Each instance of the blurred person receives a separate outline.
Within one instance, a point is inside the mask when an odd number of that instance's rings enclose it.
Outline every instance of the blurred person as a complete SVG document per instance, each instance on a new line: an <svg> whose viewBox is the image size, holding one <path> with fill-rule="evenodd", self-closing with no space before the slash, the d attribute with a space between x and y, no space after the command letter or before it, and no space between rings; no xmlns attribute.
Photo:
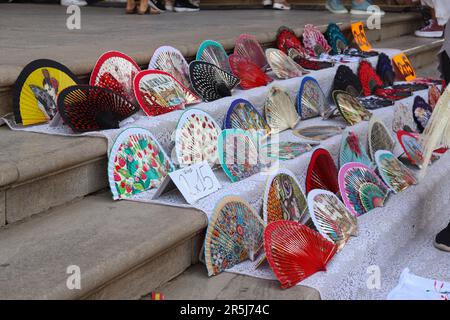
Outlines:
<svg viewBox="0 0 450 320"><path fill-rule="evenodd" d="M351 9L349 13L356 15L370 15L374 14L379 15L383 15L386 13L382 10L378 11L379 12L368 11L368 8L373 4L367 0L353 0ZM349 12L345 6L343 5L342 0L327 0L325 7L331 12L337 14L344 14Z"/></svg>
<svg viewBox="0 0 450 320"><path fill-rule="evenodd" d="M286 1L288 0L263 0L263 6L266 8L271 8L277 10L290 10L291 8L290 4Z"/></svg>
<svg viewBox="0 0 450 320"><path fill-rule="evenodd" d="M148 0L139 0L139 4L134 0L127 0L126 11L127 14L132 14L137 13L142 15L148 13L153 14L157 14L161 12L152 1ZM152 3L152 5L149 4Z"/></svg>
<svg viewBox="0 0 450 320"><path fill-rule="evenodd" d="M430 8L431 12L431 19L428 20L425 26L420 29L415 31L415 35L419 37L438 38L442 37L444 30L444 26L447 22L448 18L446 17L450 16L450 0L420 0L421 5ZM417 2L417 0L410 2Z"/></svg>

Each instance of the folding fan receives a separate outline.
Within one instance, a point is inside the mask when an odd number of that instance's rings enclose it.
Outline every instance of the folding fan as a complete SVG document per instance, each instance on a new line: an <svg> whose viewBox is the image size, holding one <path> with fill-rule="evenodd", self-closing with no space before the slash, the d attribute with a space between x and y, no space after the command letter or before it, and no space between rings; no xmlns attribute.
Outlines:
<svg viewBox="0 0 450 320"><path fill-rule="evenodd" d="M266 54L267 60L272 70L278 78L283 79L287 79L301 76L308 72L297 64L288 56L283 52L277 49L271 48L266 50Z"/></svg>
<svg viewBox="0 0 450 320"><path fill-rule="evenodd" d="M293 134L301 138L309 141L318 142L322 141L341 133L345 127L337 125L320 125L318 126L308 126L293 130Z"/></svg>
<svg viewBox="0 0 450 320"><path fill-rule="evenodd" d="M395 78L395 75L393 67L390 59L386 54L382 53L381 52L378 58L376 69L376 72L381 79L384 86L392 86L394 82Z"/></svg>
<svg viewBox="0 0 450 320"><path fill-rule="evenodd" d="M278 29L276 39L277 48L287 54L289 49L293 48L297 50L302 56L306 57L308 56L305 49L302 45L300 39L296 36L294 31L286 26L282 26Z"/></svg>
<svg viewBox="0 0 450 320"><path fill-rule="evenodd" d="M319 271L326 271L326 266L337 251L337 249L333 242L327 240L317 232L297 222L291 221L279 220L268 225L264 232L264 245L266 256L270 266L281 284L281 288L288 288L293 286L315 273Z"/></svg>
<svg viewBox="0 0 450 320"><path fill-rule="evenodd" d="M79 83L79 81L73 73L65 66L53 60L42 59L33 61L24 67L17 79L14 85L13 94L13 108L15 121L24 125L30 125L49 121L54 117L57 111L57 96L59 92L68 87Z"/></svg>
<svg viewBox="0 0 450 320"><path fill-rule="evenodd" d="M335 55L336 54L342 54L349 45L348 41L343 34L339 27L334 23L330 23L327 28L325 35L327 41L331 48L331 54Z"/></svg>
<svg viewBox="0 0 450 320"><path fill-rule="evenodd" d="M331 49L325 38L319 29L315 26L311 24L306 24L304 28L303 35L303 43L307 53L311 56L318 57L323 53L329 53Z"/></svg>
<svg viewBox="0 0 450 320"><path fill-rule="evenodd" d="M178 122L175 133L175 148L177 163L182 167L206 161L211 165L214 165L217 160L218 155L217 146L217 141L221 131L220 127L210 115L202 110L192 108L185 111L181 116Z"/></svg>
<svg viewBox="0 0 450 320"><path fill-rule="evenodd" d="M337 90L332 92L333 99L341 115L344 119L349 125L354 125L360 122L369 120L372 114L363 107L355 97L345 91Z"/></svg>
<svg viewBox="0 0 450 320"><path fill-rule="evenodd" d="M158 142L147 129L133 127L123 130L117 137L113 145L109 154L108 165L108 174L110 187L114 200L127 198L150 189L158 187L168 173L174 170L172 163Z"/></svg>
<svg viewBox="0 0 450 320"><path fill-rule="evenodd" d="M375 154L375 158L377 165L379 174L387 186L389 186L395 193L399 193L407 188L412 185L417 184L417 180L411 171L402 163L390 152L385 150L378 150Z"/></svg>
<svg viewBox="0 0 450 320"><path fill-rule="evenodd" d="M265 188L263 203L263 216L265 224L280 220L286 220L295 221L301 223L306 223L310 218L308 212L306 199L298 181L292 172L286 169L278 169L274 174L268 177Z"/></svg>
<svg viewBox="0 0 450 320"><path fill-rule="evenodd" d="M217 205L208 225L205 240L205 262L209 276L218 274L249 258L253 261L259 252L263 250L263 240L264 224L262 220L256 213L254 209L244 200L237 196L226 196Z"/></svg>
<svg viewBox="0 0 450 320"><path fill-rule="evenodd" d="M229 61L234 74L240 79L240 86L244 89L249 89L257 87L264 86L274 80L265 73L255 64L246 58L235 54L229 56Z"/></svg>
<svg viewBox="0 0 450 320"><path fill-rule="evenodd" d="M256 37L252 35L246 34L241 34L237 39L235 43L234 54L245 58L253 63L259 67L263 71L267 68L268 64L263 50Z"/></svg>
<svg viewBox="0 0 450 320"><path fill-rule="evenodd" d="M368 135L368 149L370 157L375 162L375 152L379 150L386 150L392 152L395 146L395 142L386 126L376 117L372 117L369 122Z"/></svg>
<svg viewBox="0 0 450 320"><path fill-rule="evenodd" d="M180 51L170 46L162 46L155 50L153 54L149 64L148 69L154 69L164 71L168 73L182 84L182 85L190 90L191 84L189 78L189 65Z"/></svg>
<svg viewBox="0 0 450 320"><path fill-rule="evenodd" d="M264 163L270 162L270 159L281 160L290 160L295 158L311 150L311 145L301 142L286 142L274 143L270 142L262 145L259 151L259 158L267 161L260 160Z"/></svg>
<svg viewBox="0 0 450 320"><path fill-rule="evenodd" d="M392 129L395 133L401 130L408 131L415 131L416 127L416 125L413 119L411 109L410 111L409 107L403 104L399 104L399 105L395 107L392 125Z"/></svg>
<svg viewBox="0 0 450 320"><path fill-rule="evenodd" d="M66 88L59 93L57 103L58 111L65 124L69 126L74 132L84 132L100 130L115 129L119 128L119 122L127 118L138 111L138 107L129 101L123 96L106 88L84 85L77 85Z"/></svg>
<svg viewBox="0 0 450 320"><path fill-rule="evenodd" d="M426 126L430 118L433 111L430 105L428 105L422 97L418 96L416 96L414 100L414 103L412 109L414 122L416 123L418 130L419 133L422 133Z"/></svg>
<svg viewBox="0 0 450 320"><path fill-rule="evenodd" d="M390 106L394 105L394 101L387 99L379 97L373 96L368 96L370 97L366 97L358 98L358 100L365 109L369 110L373 110Z"/></svg>
<svg viewBox="0 0 450 320"><path fill-rule="evenodd" d="M334 110L330 107L328 102L321 88L316 79L307 76L303 78L298 91L297 98L297 111L301 118L304 119L312 118L318 116L325 118L329 118Z"/></svg>
<svg viewBox="0 0 450 320"><path fill-rule="evenodd" d="M219 43L215 41L209 40L205 40L200 45L196 55L196 60L204 61L215 65L219 68L223 70L228 73L232 73L231 67L230 67L227 54L223 46Z"/></svg>
<svg viewBox="0 0 450 320"><path fill-rule="evenodd" d="M325 238L335 243L339 252L342 249L351 236L357 236L358 229L357 224L357 220L334 193L324 190L317 189L310 192L307 198L309 211L312 220L318 232Z"/></svg>
<svg viewBox="0 0 450 320"><path fill-rule="evenodd" d="M428 96L428 103L433 110L435 107L440 97L441 93L437 86L433 84L429 87Z"/></svg>
<svg viewBox="0 0 450 320"><path fill-rule="evenodd" d="M346 131L342 136L339 157L339 163L340 167L347 163L351 162L355 162L363 164L371 168L373 165L366 151L362 146L358 137L355 133L351 131Z"/></svg>
<svg viewBox="0 0 450 320"><path fill-rule="evenodd" d="M204 61L192 61L189 66L190 78L192 86L197 93L206 101L213 101L227 96L231 96L231 92L239 83L239 79L233 75L221 69L215 65Z"/></svg>
<svg viewBox="0 0 450 320"><path fill-rule="evenodd" d="M391 88L396 89L402 91L414 92L417 91L425 90L429 88L429 85L424 83L409 82L405 82L403 83L397 83L392 85Z"/></svg>
<svg viewBox="0 0 450 320"><path fill-rule="evenodd" d="M388 195L389 191L388 187L383 183L373 170L361 163L350 162L341 167L338 177L340 192L342 199L346 206L353 215L357 217L377 207L383 206L384 202Z"/></svg>
<svg viewBox="0 0 450 320"><path fill-rule="evenodd" d="M224 129L234 129L232 128L247 130L254 130L258 132L262 133L262 135L266 135L270 133L270 128L264 119L254 106L248 101L243 99L235 99L231 104L227 112L224 123Z"/></svg>
<svg viewBox="0 0 450 320"><path fill-rule="evenodd" d="M143 110L148 116L154 116L166 113L175 110L184 109L186 105L194 104L201 102L201 99L194 94L182 84L168 73L164 71L154 70L146 70L138 73L134 79L134 91L136 99Z"/></svg>
<svg viewBox="0 0 450 320"><path fill-rule="evenodd" d="M340 90L345 91L355 97L359 96L362 90L362 88L358 78L349 67L344 65L340 65L337 70L333 82L332 91Z"/></svg>
<svg viewBox="0 0 450 320"><path fill-rule="evenodd" d="M300 119L295 109L294 104L288 92L284 88L273 86L268 92L264 103L265 117L268 124L272 130L272 133L278 133L285 130L290 128L293 129L296 125Z"/></svg>
<svg viewBox="0 0 450 320"><path fill-rule="evenodd" d="M218 144L219 160L223 170L233 183L234 182L239 181L260 172L262 167L259 160L258 147L256 140L249 131L245 131L241 129L227 129L222 131L222 132L218 139Z"/></svg>
<svg viewBox="0 0 450 320"><path fill-rule="evenodd" d="M362 60L359 64L358 71L358 75L362 88L364 96L368 96L374 94L377 89L382 87L383 83L382 81L375 71L369 61Z"/></svg>
<svg viewBox="0 0 450 320"><path fill-rule="evenodd" d="M421 168L424 160L423 146L419 142L418 138L414 135L410 133L405 131L399 130L397 133L397 138L400 143L410 162L420 168Z"/></svg>
<svg viewBox="0 0 450 320"><path fill-rule="evenodd" d="M339 194L338 175L338 170L335 164L333 159L330 154L327 150L322 148L317 148L313 153L310 160L305 181L306 193L309 194L312 190L317 189L329 190L335 194Z"/></svg>
<svg viewBox="0 0 450 320"><path fill-rule="evenodd" d="M295 48L291 48L289 49L288 50L288 56L295 62L303 68L305 69L312 70L319 70L332 67L335 65L331 62L326 61L312 60L307 58L296 49Z"/></svg>
<svg viewBox="0 0 450 320"><path fill-rule="evenodd" d="M133 82L134 78L140 69L136 62L130 57L118 51L109 51L100 56L91 74L89 85L93 86L97 86L109 89L124 96L130 101L134 101L135 99L133 88Z"/></svg>

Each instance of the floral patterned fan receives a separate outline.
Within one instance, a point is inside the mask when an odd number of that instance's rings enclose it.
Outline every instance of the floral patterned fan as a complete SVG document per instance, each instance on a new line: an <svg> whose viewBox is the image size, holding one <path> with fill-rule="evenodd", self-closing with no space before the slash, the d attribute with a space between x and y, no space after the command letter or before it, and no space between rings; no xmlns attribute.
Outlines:
<svg viewBox="0 0 450 320"><path fill-rule="evenodd" d="M263 212L264 222L268 224L275 221L282 220L287 220L296 221L305 224L310 218L307 209L307 205L305 196L298 182L293 173L285 169L280 169L267 178L263 202Z"/></svg>
<svg viewBox="0 0 450 320"><path fill-rule="evenodd" d="M395 146L395 141L392 137L389 131L383 122L374 116L370 119L369 123L368 136L368 146L369 154L372 160L375 161L375 152L379 150L386 150L392 152Z"/></svg>
<svg viewBox="0 0 450 320"><path fill-rule="evenodd" d="M418 138L414 135L408 132L400 130L401 131L397 131L397 137L399 142L407 156L411 164L415 165L420 168L421 168L424 160L423 147L419 142Z"/></svg>
<svg viewBox="0 0 450 320"><path fill-rule="evenodd" d="M373 164L364 148L362 146L358 137L353 131L348 131L343 134L341 144L339 157L339 161L340 167L347 163L351 162L355 162L363 164L370 167L373 167Z"/></svg>
<svg viewBox="0 0 450 320"><path fill-rule="evenodd" d="M436 105L439 98L441 96L441 92L440 91L436 85L432 84L429 88L428 95L428 103L431 107L433 110Z"/></svg>
<svg viewBox="0 0 450 320"><path fill-rule="evenodd" d="M396 193L400 192L412 185L417 184L417 180L411 171L394 156L391 152L383 150L378 150L375 154L375 158L380 175L385 183Z"/></svg>
<svg viewBox="0 0 450 320"><path fill-rule="evenodd" d="M311 150L311 145L303 142L294 142L287 141L276 143L270 142L262 145L259 152L260 152L259 156L262 163L269 163L274 161L272 160L290 160L302 155Z"/></svg>
<svg viewBox="0 0 450 320"><path fill-rule="evenodd" d="M268 66L267 60L263 50L261 46L257 40L255 36L247 34L241 34L237 39L235 43L234 54L240 56L249 60L256 65L262 70L264 71Z"/></svg>
<svg viewBox="0 0 450 320"><path fill-rule="evenodd" d="M312 118L318 116L320 116L326 119L330 117L334 110L330 107L325 95L319 85L316 79L308 76L303 78L298 91L297 98L297 111L301 118L304 119Z"/></svg>
<svg viewBox="0 0 450 320"><path fill-rule="evenodd" d="M321 141L325 140L338 134L341 134L345 128L345 126L333 125L319 125L317 126L308 126L293 130L293 134L303 139L308 141L313 144L317 144Z"/></svg>
<svg viewBox="0 0 450 320"><path fill-rule="evenodd" d="M234 54L229 56L229 61L234 74L240 79L240 86L244 89L249 89L257 87L264 86L273 81L274 80L265 73L255 64L249 60L241 56Z"/></svg>
<svg viewBox="0 0 450 320"><path fill-rule="evenodd" d="M244 200L237 196L226 196L217 205L208 225L205 240L205 262L209 276L218 274L249 258L254 261L259 252L263 250L263 240L264 224L262 220L256 213L254 209Z"/></svg>
<svg viewBox="0 0 450 320"><path fill-rule="evenodd" d="M138 73L134 79L134 91L137 100L144 112L149 116L154 116L166 113L175 110L184 109L186 105L194 104L201 102L201 99L194 94L185 87L177 80L165 71L153 70L146 70Z"/></svg>
<svg viewBox="0 0 450 320"><path fill-rule="evenodd" d="M416 123L418 130L419 134L423 132L430 118L433 111L433 110L430 105L428 105L422 97L418 96L416 96L414 100L413 108L412 109L414 122Z"/></svg>
<svg viewBox="0 0 450 320"><path fill-rule="evenodd" d="M215 41L209 40L204 40L201 44L197 52L196 60L204 61L215 65L219 68L223 70L228 73L232 73L231 67L230 67L227 54L225 50L221 44Z"/></svg>
<svg viewBox="0 0 450 320"><path fill-rule="evenodd" d="M334 23L330 23L327 28L326 33L325 31L325 36L328 42L331 47L331 54L341 54L347 49L349 45L348 41L343 34L339 27Z"/></svg>
<svg viewBox="0 0 450 320"><path fill-rule="evenodd" d="M407 105L403 104L399 104L399 105L395 107L393 120L392 125L392 129L395 133L401 130L405 131L409 131L411 132L416 130L416 125L413 119L411 110L410 109Z"/></svg>
<svg viewBox="0 0 450 320"><path fill-rule="evenodd" d="M303 35L303 43L307 53L311 56L318 57L323 53L329 53L331 49L325 38L319 29L315 26L311 24L307 24L304 28Z"/></svg>
<svg viewBox="0 0 450 320"><path fill-rule="evenodd" d="M109 51L100 56L91 74L90 81L90 86L97 86L109 89L117 93L122 95L130 101L135 101L135 98L133 90L133 85L134 77L139 73L140 69L136 62L130 57L118 51Z"/></svg>
<svg viewBox="0 0 450 320"><path fill-rule="evenodd" d="M335 194L339 194L338 175L338 170L335 164L333 159L330 154L326 149L321 148L317 148L313 153L309 164L305 181L306 193L309 194L312 190L316 189L329 190Z"/></svg>
<svg viewBox="0 0 450 320"><path fill-rule="evenodd" d="M338 252L345 246L345 245L351 236L357 236L357 219L349 211L334 193L324 190L317 189L312 191L308 194L308 206L311 217L315 227L322 236L336 244Z"/></svg>
<svg viewBox="0 0 450 320"><path fill-rule="evenodd" d="M169 158L152 134L146 129L133 127L122 131L117 137L110 151L108 162L108 174L110 187L114 200L127 198L150 189L158 187L168 173L175 169Z"/></svg>
<svg viewBox="0 0 450 320"><path fill-rule="evenodd" d="M358 217L377 207L383 206L389 192L388 188L380 179L373 170L361 163L350 162L341 167L339 174L339 187L342 198L346 206L354 216Z"/></svg>
<svg viewBox="0 0 450 320"><path fill-rule="evenodd" d="M229 108L224 122L224 129L231 129L233 128L247 130L254 130L262 134L262 135L266 135L270 133L270 128L264 119L256 109L249 101L242 99L237 99L232 102Z"/></svg>
<svg viewBox="0 0 450 320"><path fill-rule="evenodd" d="M276 40L277 48L287 54L289 49L293 48L297 50L302 56L307 57L309 57L308 56L305 49L302 45L300 39L296 36L294 31L291 29L285 26L281 26L278 30Z"/></svg>
<svg viewBox="0 0 450 320"><path fill-rule="evenodd" d="M344 91L337 90L332 92L333 99L341 115L344 119L349 125L354 125L362 121L368 121L372 115L372 114L363 107L356 98L355 98L350 94Z"/></svg>
<svg viewBox="0 0 450 320"><path fill-rule="evenodd" d="M337 251L337 249L333 242L327 240L317 232L312 230L306 226L293 221L279 220L268 225L264 232L264 245L266 256L270 266L281 284L281 288L290 288L318 271L325 271L328 263Z"/></svg>
<svg viewBox="0 0 450 320"><path fill-rule="evenodd" d="M288 92L284 89L280 87L272 86L267 94L264 105L265 114L266 120L268 124L272 130L272 133L278 133L285 130L290 128L293 129L296 125L300 119L295 109L294 104Z"/></svg>
<svg viewBox="0 0 450 320"><path fill-rule="evenodd" d="M374 94L377 89L383 87L383 83L382 81L375 71L369 61L362 60L359 65L358 70L358 75L363 91L363 96L368 96Z"/></svg>
<svg viewBox="0 0 450 320"><path fill-rule="evenodd" d="M217 144L218 138L221 132L220 127L210 115L202 110L191 108L183 113L180 118L177 125L175 135L175 150L178 164L182 167L206 161L212 166L216 163L218 157Z"/></svg>
<svg viewBox="0 0 450 320"><path fill-rule="evenodd" d="M301 76L304 74L309 73L301 67L296 63L288 56L283 52L277 49L270 48L266 50L266 54L267 60L272 70L278 78L283 79L287 79Z"/></svg>

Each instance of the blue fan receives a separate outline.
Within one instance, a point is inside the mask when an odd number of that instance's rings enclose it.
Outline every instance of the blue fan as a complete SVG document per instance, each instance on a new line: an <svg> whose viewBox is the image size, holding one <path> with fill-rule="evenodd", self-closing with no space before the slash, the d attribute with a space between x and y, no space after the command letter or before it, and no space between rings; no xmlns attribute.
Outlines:
<svg viewBox="0 0 450 320"><path fill-rule="evenodd" d="M313 77L307 76L303 78L298 91L297 98L297 112L302 119L306 119L318 116L322 116L324 118L329 118L333 112L333 110L330 106L318 82Z"/></svg>
<svg viewBox="0 0 450 320"><path fill-rule="evenodd" d="M196 55L196 60L205 61L215 65L228 73L233 74L229 61L228 56L223 46L219 43L215 41L211 40L205 40L200 45Z"/></svg>
<svg viewBox="0 0 450 320"><path fill-rule="evenodd" d="M330 23L327 28L326 33L325 31L325 36L328 42L331 47L331 54L342 54L349 45L348 41L343 34L338 26L334 23Z"/></svg>
<svg viewBox="0 0 450 320"><path fill-rule="evenodd" d="M371 161L367 153L365 148L362 146L358 137L353 131L348 131L343 134L340 148L339 163L341 168L345 163L354 162L360 163L372 168L375 166Z"/></svg>
<svg viewBox="0 0 450 320"><path fill-rule="evenodd" d="M417 125L417 126L419 133L423 132L431 116L433 111L431 107L422 97L418 96L416 96L414 100L413 108L412 109L414 121Z"/></svg>
<svg viewBox="0 0 450 320"><path fill-rule="evenodd" d="M380 53L377 64L376 69L376 71L379 76L383 82L384 87L385 86L392 86L394 82L395 76L395 75L392 64L390 59L386 54L382 53Z"/></svg>
<svg viewBox="0 0 450 320"><path fill-rule="evenodd" d="M224 129L233 129L254 130L260 132L264 135L270 134L270 128L265 120L254 106L248 101L244 99L235 99L231 104L227 112L224 122Z"/></svg>

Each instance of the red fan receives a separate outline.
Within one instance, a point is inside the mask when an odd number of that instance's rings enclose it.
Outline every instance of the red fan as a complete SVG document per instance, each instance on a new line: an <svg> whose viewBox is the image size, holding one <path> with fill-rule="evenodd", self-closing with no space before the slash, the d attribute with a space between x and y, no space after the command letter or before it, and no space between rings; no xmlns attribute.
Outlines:
<svg viewBox="0 0 450 320"><path fill-rule="evenodd" d="M290 48L294 48L298 50L299 52L305 56L307 56L306 52L304 48L301 43L300 39L296 36L292 29L283 26L278 29L277 36L276 40L277 48L287 54Z"/></svg>
<svg viewBox="0 0 450 320"><path fill-rule="evenodd" d="M249 89L257 87L264 86L273 81L273 79L266 74L255 64L249 60L244 57L233 54L229 56L229 62L232 70L235 75L240 79L240 86L244 89Z"/></svg>
<svg viewBox="0 0 450 320"><path fill-rule="evenodd" d="M339 194L338 175L338 170L330 154L327 150L322 148L318 148L313 152L308 168L306 178L305 187L307 195L312 189L321 189L330 191L335 194Z"/></svg>
<svg viewBox="0 0 450 320"><path fill-rule="evenodd" d="M264 243L266 256L270 266L281 283L282 288L289 288L313 274L319 271L325 271L327 264L334 255L337 249L334 243L327 240L317 232L303 225L293 221L280 220L270 223L266 228L264 234Z"/></svg>
<svg viewBox="0 0 450 320"><path fill-rule="evenodd" d="M368 61L362 60L359 65L358 71L358 75L360 82L362 86L364 96L368 96L374 94L377 89L383 86L383 82L382 81L372 66Z"/></svg>

